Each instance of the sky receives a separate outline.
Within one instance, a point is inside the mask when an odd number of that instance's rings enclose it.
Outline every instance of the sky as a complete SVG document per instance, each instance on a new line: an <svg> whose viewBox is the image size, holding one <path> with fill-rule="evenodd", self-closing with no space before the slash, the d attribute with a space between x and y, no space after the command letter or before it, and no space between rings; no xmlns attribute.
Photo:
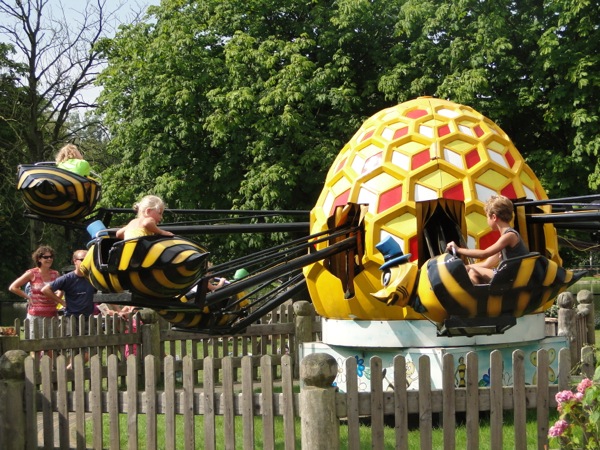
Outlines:
<svg viewBox="0 0 600 450"><path fill-rule="evenodd" d="M129 22L135 11L143 11L150 5L159 5L161 0L106 0L106 6L110 11L119 7L116 17L120 22ZM73 18L77 16L78 12L82 11L87 3L95 3L96 0L49 0L48 3L52 8L60 8L61 4L67 18Z"/></svg>
<svg viewBox="0 0 600 450"><path fill-rule="evenodd" d="M105 8L109 11L116 11L115 15L111 24L112 28L116 30L119 24L131 22L135 16L135 12L145 11L149 5L159 5L161 0L106 0ZM80 21L86 5L89 3L93 5L98 0L49 0L43 10L47 12L51 10L54 17L61 18L61 10L67 20L75 24ZM83 92L84 99L89 102L93 102L102 90L98 87L93 87ZM0 19L0 24L8 24L9 17L3 16ZM9 42L1 33L0 35L0 42ZM19 53L11 56L18 61ZM107 36L112 37L114 32Z"/></svg>
<svg viewBox="0 0 600 450"><path fill-rule="evenodd" d="M135 17L135 13L139 11L145 11L149 5L159 5L161 0L107 0L106 6L111 10L120 6L115 16L115 30L119 24L128 23ZM77 20L89 0L49 0L49 4L54 8L62 6L64 12L67 19ZM101 87L94 87L86 90L83 94L84 99L90 103L94 101L101 92Z"/></svg>

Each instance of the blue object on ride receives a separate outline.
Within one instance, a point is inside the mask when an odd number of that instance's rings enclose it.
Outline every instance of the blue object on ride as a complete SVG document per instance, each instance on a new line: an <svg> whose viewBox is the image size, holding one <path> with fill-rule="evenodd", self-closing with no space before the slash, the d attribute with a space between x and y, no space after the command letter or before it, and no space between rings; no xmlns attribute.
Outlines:
<svg viewBox="0 0 600 450"><path fill-rule="evenodd" d="M108 236L108 233L107 228L101 220L96 220L88 225L86 229L92 238L95 238L101 236Z"/></svg>
<svg viewBox="0 0 600 450"><path fill-rule="evenodd" d="M390 236L386 236L382 241L376 244L376 248L381 252L384 257L384 264L380 266L380 270L384 270L390 267L397 265L403 264L409 261L412 255L410 253L405 255L399 245L397 241Z"/></svg>

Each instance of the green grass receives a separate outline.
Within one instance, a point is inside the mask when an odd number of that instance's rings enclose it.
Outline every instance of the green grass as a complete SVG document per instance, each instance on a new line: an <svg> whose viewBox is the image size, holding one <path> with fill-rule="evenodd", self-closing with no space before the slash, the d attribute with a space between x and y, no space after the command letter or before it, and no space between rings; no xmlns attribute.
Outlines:
<svg viewBox="0 0 600 450"><path fill-rule="evenodd" d="M204 416L195 416L194 425L196 448L202 448L204 440ZM138 448L142 450L146 449L146 415L138 415ZM127 448L129 437L127 430L127 415L121 414L119 418L120 440L120 448ZM283 417L276 417L274 431L276 443L276 448L284 448ZM215 416L216 448L225 448L222 416ZM184 417L178 414L176 421L177 448L183 448L184 432ZM262 420L259 416L254 418L255 437L255 448L263 448L262 431ZM157 415L157 439L159 449L165 440L165 424L164 415ZM236 448L243 448L243 438L242 417L235 417ZM103 443L105 447L110 438L108 416L105 414L103 422ZM86 424L86 445L92 445L92 424L89 419ZM300 420L295 420L295 427L296 447L301 449L300 436Z"/></svg>
<svg viewBox="0 0 600 450"><path fill-rule="evenodd" d="M598 366L598 362L600 361L600 330L596 329L595 332L595 342L594 346L595 350L595 356L596 366Z"/></svg>
<svg viewBox="0 0 600 450"><path fill-rule="evenodd" d="M504 413L504 419L503 436L504 448L514 448L515 439L512 413ZM527 448L537 448L537 424L534 410L528 412L526 432L527 436ZM483 413L480 420L479 449L485 450L490 448L491 434L489 421ZM416 419L410 421L409 442L409 449L417 450L421 448L420 439L420 433ZM196 447L200 448L204 440L204 421L203 416L195 416L195 435ZM371 430L369 424L362 424L359 429L360 439L360 448L371 448ZM284 449L283 418L275 417L275 433L276 449ZM146 415L138 415L139 432L138 437L138 445L141 450L146 449ZM384 448L395 448L395 434L392 420L384 429ZM218 415L215 419L216 448L224 448L223 427L223 417ZM467 435L465 426L458 421L456 431L456 448L466 448L467 440ZM123 413L120 417L120 448L127 448L128 439L127 428L127 416ZM256 417L254 421L255 439L254 448L263 448L262 431L262 421L260 417ZM243 442L242 417L235 417L236 448L243 448ZM183 448L183 416L176 416L176 422L177 448ZM164 416L160 414L157 418L157 443L164 443L165 429ZM441 428L435 427L432 434L433 448L443 448L443 432ZM348 427L343 423L340 427L340 448L348 448ZM300 419L295 419L295 436L296 448L301 448L301 438ZM105 415L103 423L103 441L105 445L109 442L109 435L108 416ZM86 425L86 432L87 446L92 444L92 424L89 420ZM558 418L556 411L551 411L550 425Z"/></svg>

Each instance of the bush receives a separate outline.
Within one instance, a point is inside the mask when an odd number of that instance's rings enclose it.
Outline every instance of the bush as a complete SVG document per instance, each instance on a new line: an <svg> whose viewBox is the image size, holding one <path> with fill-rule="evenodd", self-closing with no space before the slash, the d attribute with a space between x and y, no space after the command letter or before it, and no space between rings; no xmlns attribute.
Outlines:
<svg viewBox="0 0 600 450"><path fill-rule="evenodd" d="M600 367L597 367L593 379L585 378L576 386L576 392L565 390L557 393L555 398L558 404L559 418L549 430L550 441L552 445L558 445L562 449L600 449Z"/></svg>
<svg viewBox="0 0 600 450"><path fill-rule="evenodd" d="M557 304L555 302L551 307L546 310L545 311L545 317L554 318L558 318L558 314L559 308Z"/></svg>

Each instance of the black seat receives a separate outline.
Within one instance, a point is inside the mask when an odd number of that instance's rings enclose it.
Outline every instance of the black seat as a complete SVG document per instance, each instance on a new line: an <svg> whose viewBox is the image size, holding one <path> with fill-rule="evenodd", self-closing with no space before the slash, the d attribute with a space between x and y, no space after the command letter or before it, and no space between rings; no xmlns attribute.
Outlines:
<svg viewBox="0 0 600 450"><path fill-rule="evenodd" d="M520 261L527 258L536 258L541 256L542 255L538 252L529 252L528 254L511 258L504 260L501 261L498 267L497 272L499 272L504 268L509 265L513 264L515 262Z"/></svg>
<svg viewBox="0 0 600 450"><path fill-rule="evenodd" d="M121 240L114 238L101 238L99 243L100 245L100 256L101 270L105 270L109 273L116 273L118 266L122 249L122 245L117 245Z"/></svg>
<svg viewBox="0 0 600 450"><path fill-rule="evenodd" d="M495 294L499 294L503 292L514 288L514 283L518 275L521 264L522 261L526 259L537 259L541 257L540 252L531 252L525 255L507 259L501 261L490 283L490 293Z"/></svg>

